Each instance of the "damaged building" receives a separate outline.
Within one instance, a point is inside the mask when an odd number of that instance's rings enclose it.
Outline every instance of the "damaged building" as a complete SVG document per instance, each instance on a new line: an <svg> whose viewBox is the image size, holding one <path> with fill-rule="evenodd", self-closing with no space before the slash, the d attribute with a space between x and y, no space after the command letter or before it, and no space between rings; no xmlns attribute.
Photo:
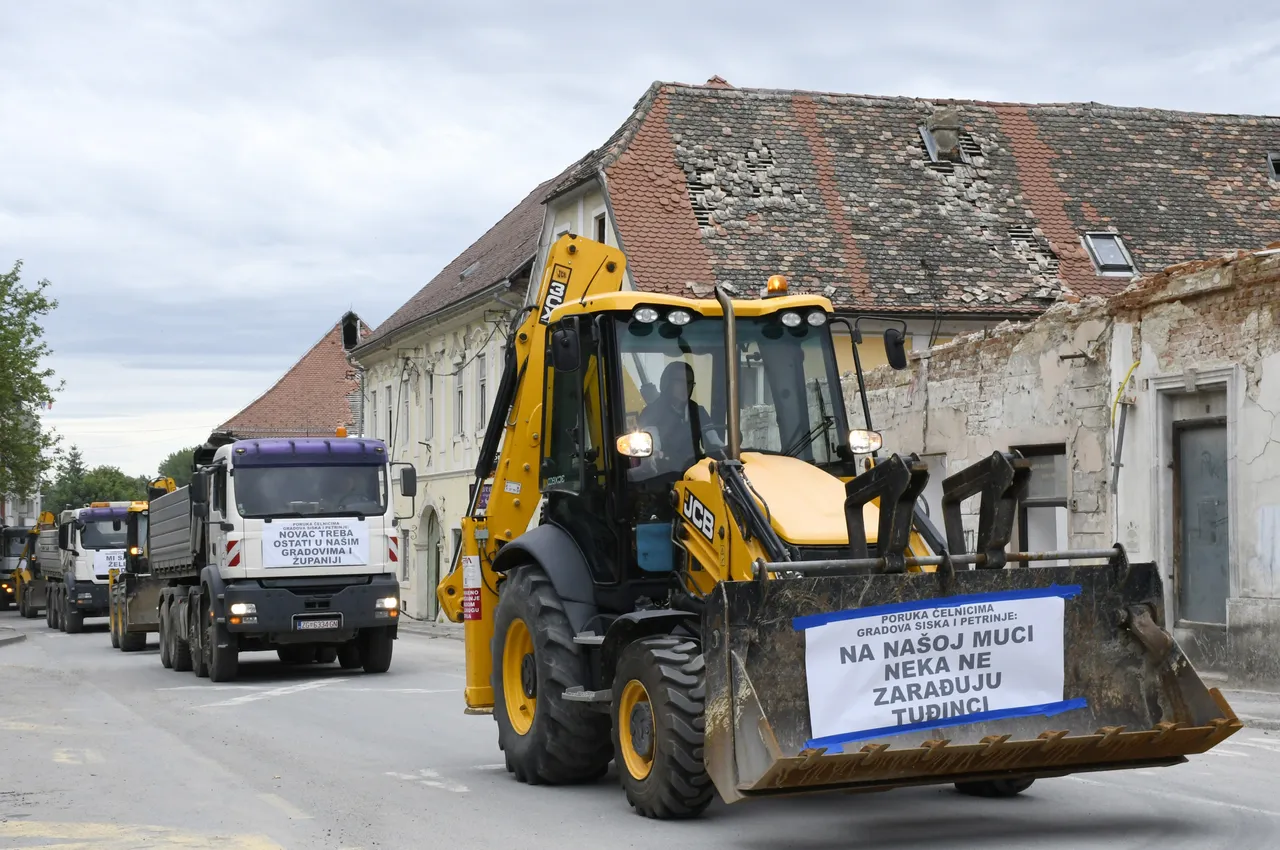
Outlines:
<svg viewBox="0 0 1280 850"><path fill-rule="evenodd" d="M1125 546L1130 560L1158 562L1165 582L1166 619L1197 667L1229 674L1234 684L1280 682L1280 437L1280 242L1264 250L1178 265L1133 284L1117 295L1060 303L1033 322L1003 325L913 356L907 370L878 369L867 376L873 421L893 451L919 453L936 472L956 471L995 451L1019 450L1033 461L1030 491L1017 519L1015 544L1032 551ZM936 489L926 501L933 517L940 513ZM849 398L857 391L851 380L845 386Z"/></svg>

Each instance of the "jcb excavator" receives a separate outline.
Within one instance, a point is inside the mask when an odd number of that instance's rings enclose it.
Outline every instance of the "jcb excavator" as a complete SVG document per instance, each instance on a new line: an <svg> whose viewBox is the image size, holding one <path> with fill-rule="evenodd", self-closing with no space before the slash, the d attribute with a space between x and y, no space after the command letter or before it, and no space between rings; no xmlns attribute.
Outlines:
<svg viewBox="0 0 1280 850"><path fill-rule="evenodd" d="M1163 625L1163 587L1155 564L1129 562L1122 548L1041 553L1008 551L1019 503L1028 491L1030 461L1002 451L943 480L943 535L917 505L928 471L916 456L882 455L878 433L848 425L831 330L840 320L825 297L788 294L785 278L770 278L760 297L741 300L719 287L711 301L624 290L625 256L604 245L567 234L552 244L535 297L513 323L500 386L480 454L459 557L436 591L447 616L465 622L466 711L494 714L507 768L520 782L556 784L597 780L613 759L630 804L646 817L681 818L701 813L716 791L727 802L775 794L952 783L964 794L1011 797L1039 778L1089 771L1171 765L1212 748L1242 726L1218 691L1207 689ZM975 544L967 547L961 502L978 504ZM905 365L901 336L890 330L885 339L895 366Z"/></svg>

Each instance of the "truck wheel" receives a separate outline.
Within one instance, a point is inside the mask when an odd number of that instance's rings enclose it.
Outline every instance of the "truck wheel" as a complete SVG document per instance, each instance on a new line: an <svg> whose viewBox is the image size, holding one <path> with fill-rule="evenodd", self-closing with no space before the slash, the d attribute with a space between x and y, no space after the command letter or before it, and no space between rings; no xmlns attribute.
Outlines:
<svg viewBox="0 0 1280 850"><path fill-rule="evenodd" d="M45 595L45 617L47 627L51 629L56 628L56 624L54 614L55 610L51 591L47 589Z"/></svg>
<svg viewBox="0 0 1280 850"><path fill-rule="evenodd" d="M310 644L288 645L277 648L278 659L283 663L291 665L300 665L312 663L316 660L316 646Z"/></svg>
<svg viewBox="0 0 1280 850"><path fill-rule="evenodd" d="M336 661L338 656L338 651L336 647L330 646L322 646L317 648L315 655L315 661L319 664L330 664Z"/></svg>
<svg viewBox="0 0 1280 850"><path fill-rule="evenodd" d="M68 613L67 611L65 631L70 634L77 634L83 632L84 624L84 615L82 611L71 608L68 603Z"/></svg>
<svg viewBox="0 0 1280 850"><path fill-rule="evenodd" d="M172 652L172 646L170 640L168 622L168 606L163 603L159 606L158 619L158 631L160 655L160 660L163 667L171 670L173 665Z"/></svg>
<svg viewBox="0 0 1280 850"><path fill-rule="evenodd" d="M67 630L67 616L68 610L66 594L61 589L57 595L57 615L56 624L59 631L65 633Z"/></svg>
<svg viewBox="0 0 1280 850"><path fill-rule="evenodd" d="M165 621L168 626L166 633L170 649L170 654L173 670L179 672L193 671L193 662L189 644L183 637L184 633L179 618L181 607L175 602L171 601L165 612Z"/></svg>
<svg viewBox="0 0 1280 850"><path fill-rule="evenodd" d="M236 636L228 633L224 627L215 622L212 612L205 612L204 641L208 658L208 675L212 682L231 682L238 676L238 650Z"/></svg>
<svg viewBox="0 0 1280 850"><path fill-rule="evenodd" d="M697 643L686 638L658 637L636 641L625 648L615 671L613 691L613 738L618 764L618 773L629 803L645 818L676 819L697 816L710 804L714 790L703 759L705 679L703 658Z"/></svg>
<svg viewBox="0 0 1280 850"><path fill-rule="evenodd" d="M109 631L112 648L120 649L120 636L118 630L118 618L113 606L109 610Z"/></svg>
<svg viewBox="0 0 1280 850"><path fill-rule="evenodd" d="M146 648L147 642L146 632L130 632L126 631L123 624L118 627L119 631L119 642L121 651L126 652L135 652L142 651Z"/></svg>
<svg viewBox="0 0 1280 850"><path fill-rule="evenodd" d="M394 638L390 628L384 627L370 630L364 633L360 651L362 665L365 673L383 673L387 671L391 663L394 643Z"/></svg>
<svg viewBox="0 0 1280 850"><path fill-rule="evenodd" d="M1028 789L1035 782L1034 778L1017 777L1015 778L955 783L956 791L963 795L990 798L1007 798L1015 796Z"/></svg>
<svg viewBox="0 0 1280 850"><path fill-rule="evenodd" d="M337 659L342 669L354 669L361 666L361 658L359 644L354 640L341 646L337 651Z"/></svg>
<svg viewBox="0 0 1280 850"><path fill-rule="evenodd" d="M203 603L197 596L188 598L187 610L189 617L189 637L188 642L192 664L192 669L196 676L201 678L208 677L208 658L203 643L203 628L202 619Z"/></svg>
<svg viewBox="0 0 1280 850"><path fill-rule="evenodd" d="M582 650L573 640L574 634L563 605L544 570L532 565L514 569L502 585L494 614L494 635L492 641L494 712L500 748L504 751L509 769L519 782L561 784L593 781L602 776L613 756L607 715L561 697L566 688L588 682L588 664Z"/></svg>

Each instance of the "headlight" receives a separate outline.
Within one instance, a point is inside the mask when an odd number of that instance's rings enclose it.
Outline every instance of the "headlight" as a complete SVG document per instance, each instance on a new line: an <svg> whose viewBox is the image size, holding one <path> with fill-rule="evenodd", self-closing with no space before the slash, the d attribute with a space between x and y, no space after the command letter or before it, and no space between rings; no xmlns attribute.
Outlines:
<svg viewBox="0 0 1280 850"><path fill-rule="evenodd" d="M617 449L620 454L629 457L643 458L651 456L653 449L653 443L652 436L643 430L619 436L616 442Z"/></svg>
<svg viewBox="0 0 1280 850"><path fill-rule="evenodd" d="M659 315L657 310L651 307L639 307L633 313L633 317L636 321L647 324L655 322Z"/></svg>
<svg viewBox="0 0 1280 850"><path fill-rule="evenodd" d="M667 321L676 326L682 326L686 325L690 322L692 317L690 313L684 310L673 310L667 314Z"/></svg>
<svg viewBox="0 0 1280 850"><path fill-rule="evenodd" d="M235 602L230 607L230 613L234 616L256 615L256 603Z"/></svg>
<svg viewBox="0 0 1280 850"><path fill-rule="evenodd" d="M391 597L380 598L375 601L375 609L396 610L398 607L398 598L393 596Z"/></svg>
<svg viewBox="0 0 1280 850"><path fill-rule="evenodd" d="M855 429L850 432L849 443L850 449L857 454L867 454L879 450L883 444L882 435L877 431L861 429Z"/></svg>
<svg viewBox="0 0 1280 850"><path fill-rule="evenodd" d="M825 313L819 309L808 314L806 318L809 325L816 327L821 327L827 323L827 317Z"/></svg>
<svg viewBox="0 0 1280 850"><path fill-rule="evenodd" d="M794 328L799 326L802 321L801 317L798 313L792 312L786 312L781 315L781 322L787 327Z"/></svg>
<svg viewBox="0 0 1280 850"><path fill-rule="evenodd" d="M134 546L128 549L130 555L137 556L141 554L141 550L140 547Z"/></svg>

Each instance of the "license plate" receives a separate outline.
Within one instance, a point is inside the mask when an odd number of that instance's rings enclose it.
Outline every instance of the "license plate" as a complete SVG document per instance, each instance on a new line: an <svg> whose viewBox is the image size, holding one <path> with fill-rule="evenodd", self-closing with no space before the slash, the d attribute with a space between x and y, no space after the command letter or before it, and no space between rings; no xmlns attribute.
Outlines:
<svg viewBox="0 0 1280 850"><path fill-rule="evenodd" d="M342 618L339 614L339 616L317 617L295 620L295 630L319 630L340 628L342 624Z"/></svg>

